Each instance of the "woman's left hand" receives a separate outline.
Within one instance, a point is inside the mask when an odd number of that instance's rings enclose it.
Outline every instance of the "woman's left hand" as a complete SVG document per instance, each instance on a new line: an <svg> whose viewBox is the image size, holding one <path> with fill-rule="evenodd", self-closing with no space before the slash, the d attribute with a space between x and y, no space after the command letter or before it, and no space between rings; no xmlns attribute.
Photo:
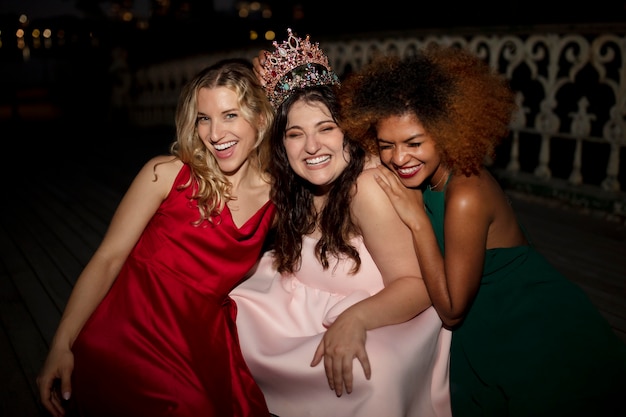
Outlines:
<svg viewBox="0 0 626 417"><path fill-rule="evenodd" d="M333 324L328 328L316 350L311 366L316 366L323 358L325 370L329 385L339 398L343 393L344 387L348 394L352 392L353 386L353 362L356 357L361 364L366 380L371 378L371 369L369 359L365 347L366 336L367 332L364 324L356 317L346 314L341 314Z"/></svg>

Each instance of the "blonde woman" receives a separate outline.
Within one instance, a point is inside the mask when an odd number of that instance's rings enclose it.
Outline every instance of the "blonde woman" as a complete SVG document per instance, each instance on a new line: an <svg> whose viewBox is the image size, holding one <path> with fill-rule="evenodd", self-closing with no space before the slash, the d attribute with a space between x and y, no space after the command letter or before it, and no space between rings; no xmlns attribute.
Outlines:
<svg viewBox="0 0 626 417"><path fill-rule="evenodd" d="M122 199L103 241L79 277L65 309L45 363L37 380L43 405L56 417L62 417L66 411L78 416L135 417L139 416L218 417L270 416L263 395L254 381L242 357L235 327L236 308L228 294L257 260L273 218L274 206L269 199L270 185L264 172L264 137L273 120L273 111L249 64L239 61L223 61L203 70L183 88L176 114L177 138L171 148L171 155L158 156L145 164Z"/></svg>

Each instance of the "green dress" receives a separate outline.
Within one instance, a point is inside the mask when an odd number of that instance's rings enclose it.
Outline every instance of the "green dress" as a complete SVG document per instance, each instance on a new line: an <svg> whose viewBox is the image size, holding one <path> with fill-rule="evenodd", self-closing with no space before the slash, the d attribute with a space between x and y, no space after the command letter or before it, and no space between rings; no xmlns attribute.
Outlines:
<svg viewBox="0 0 626 417"><path fill-rule="evenodd" d="M626 417L626 345L615 334L606 320L592 304L582 289L570 281L553 267L545 258L530 245L487 250L480 289L463 323L453 331L450 364L450 385L453 416L582 417ZM444 254L444 192L424 190L424 202L442 252Z"/></svg>

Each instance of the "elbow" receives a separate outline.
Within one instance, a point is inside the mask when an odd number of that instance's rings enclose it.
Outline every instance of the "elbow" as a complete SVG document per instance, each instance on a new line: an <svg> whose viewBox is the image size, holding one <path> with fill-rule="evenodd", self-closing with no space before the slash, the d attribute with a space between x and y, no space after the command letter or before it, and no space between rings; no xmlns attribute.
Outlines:
<svg viewBox="0 0 626 417"><path fill-rule="evenodd" d="M458 319L454 318L453 319L447 318L442 318L442 322L443 326L444 327L449 330L454 330L462 321L462 319Z"/></svg>
<svg viewBox="0 0 626 417"><path fill-rule="evenodd" d="M455 314L455 312L449 311L445 311L437 310L443 325L446 329L452 330L457 327L461 324L464 318L464 314Z"/></svg>

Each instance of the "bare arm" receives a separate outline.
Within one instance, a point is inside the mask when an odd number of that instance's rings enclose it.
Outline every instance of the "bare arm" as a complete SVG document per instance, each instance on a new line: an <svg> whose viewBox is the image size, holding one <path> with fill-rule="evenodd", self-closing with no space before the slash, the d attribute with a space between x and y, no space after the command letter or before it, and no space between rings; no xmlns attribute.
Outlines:
<svg viewBox="0 0 626 417"><path fill-rule="evenodd" d="M323 359L329 384L338 396L342 395L344 386L349 394L352 390L353 377L352 368L353 358L358 358L368 379L372 373L365 346L367 330L404 322L411 319L431 305L423 280L421 279L420 268L413 248L411 232L400 219L382 190L375 182L374 171L368 170L361 175L358 182L358 191L352 202L352 214L363 235L364 242L382 275L385 287L378 293L355 304L341 313L327 331L315 354L312 364L313 367Z"/></svg>
<svg viewBox="0 0 626 417"><path fill-rule="evenodd" d="M151 218L167 195L182 164L180 161L165 163L157 167L158 180L154 181L155 176L154 167L155 162L172 161L172 156L155 157L143 167L135 178L118 206L102 242L78 278L70 296L53 339L45 362L37 378L42 404L54 417L60 417L64 414L61 400L53 390L55 380L61 379L61 392L64 399L69 399L71 392L70 380L73 369L73 356L71 349L74 341L87 320L113 284L123 264Z"/></svg>
<svg viewBox="0 0 626 417"><path fill-rule="evenodd" d="M378 182L389 198L399 215L412 231L415 250L420 260L421 271L433 304L446 327L453 327L461 322L478 290L482 275L488 232L493 218L489 197L485 194L489 185L482 184L478 177L457 177L449 183L446 198L445 229L445 241L446 255L444 259L438 246L432 226L424 208L421 192L405 188L394 174L385 168L379 168Z"/></svg>

